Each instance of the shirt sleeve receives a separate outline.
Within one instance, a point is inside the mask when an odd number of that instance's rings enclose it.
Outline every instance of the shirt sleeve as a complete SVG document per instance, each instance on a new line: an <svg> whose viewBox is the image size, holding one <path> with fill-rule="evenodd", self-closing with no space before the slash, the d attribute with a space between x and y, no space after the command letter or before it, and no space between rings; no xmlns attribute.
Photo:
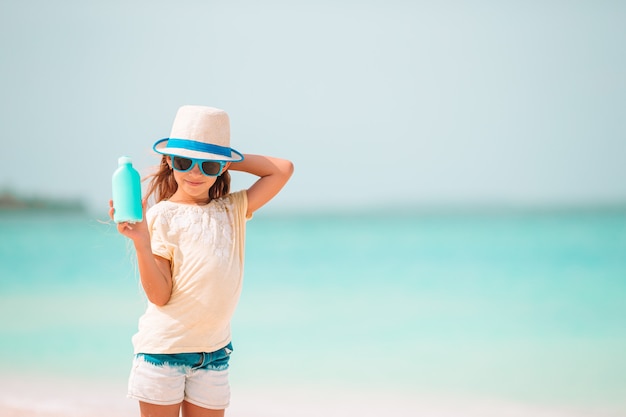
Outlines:
<svg viewBox="0 0 626 417"><path fill-rule="evenodd" d="M148 225L151 237L151 243L152 253L165 259L172 261L173 255L171 247L167 242L167 229L161 215L157 212L148 212Z"/></svg>
<svg viewBox="0 0 626 417"><path fill-rule="evenodd" d="M246 216L248 204L246 190L242 190L231 194L229 196L235 214L234 219L236 230L236 238L240 243L238 246L238 253L240 262L243 264L245 255L245 248L246 222L252 217L248 218Z"/></svg>
<svg viewBox="0 0 626 417"><path fill-rule="evenodd" d="M243 190L230 194L230 198L232 202L236 215L238 221L244 223L248 220L252 218L251 215L248 219L246 216L248 204L247 198L247 194L246 190Z"/></svg>

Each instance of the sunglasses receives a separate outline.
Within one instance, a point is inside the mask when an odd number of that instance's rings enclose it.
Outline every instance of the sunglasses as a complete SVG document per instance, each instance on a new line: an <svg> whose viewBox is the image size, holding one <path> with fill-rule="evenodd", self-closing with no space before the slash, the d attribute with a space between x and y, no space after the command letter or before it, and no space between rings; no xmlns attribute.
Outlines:
<svg viewBox="0 0 626 417"><path fill-rule="evenodd" d="M225 161L218 161L188 158L176 156L172 156L172 165L174 169L180 172L187 172L191 170L197 163L199 167L201 172L206 176L219 176L227 162Z"/></svg>

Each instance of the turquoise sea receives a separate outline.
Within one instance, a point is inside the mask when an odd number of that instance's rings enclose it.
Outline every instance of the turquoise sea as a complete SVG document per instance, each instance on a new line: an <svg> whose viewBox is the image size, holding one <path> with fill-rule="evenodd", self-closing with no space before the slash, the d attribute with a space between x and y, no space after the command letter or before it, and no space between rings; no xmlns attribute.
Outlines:
<svg viewBox="0 0 626 417"><path fill-rule="evenodd" d="M398 416L626 416L626 210L568 211L333 214L257 214L248 224L244 291L233 325L235 351L231 362L232 408L226 415L294 416L309 415L380 415L380 409ZM103 216L8 213L0 215L0 387L0 403L16 408L16 396L28 402L31 381L61 380L87 387L94 385L111 387L110 400L134 416L123 394L132 353L130 340L145 303L138 281L130 245ZM56 394L52 408L73 407L69 398L63 405Z"/></svg>

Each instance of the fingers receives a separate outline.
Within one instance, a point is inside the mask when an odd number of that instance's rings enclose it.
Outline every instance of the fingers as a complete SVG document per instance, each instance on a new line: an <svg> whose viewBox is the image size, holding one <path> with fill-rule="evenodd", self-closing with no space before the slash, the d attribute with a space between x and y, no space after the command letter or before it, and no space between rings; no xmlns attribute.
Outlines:
<svg viewBox="0 0 626 417"><path fill-rule="evenodd" d="M118 223L118 230L120 230L122 232L133 230L130 224L126 222L120 222L122 223Z"/></svg>
<svg viewBox="0 0 626 417"><path fill-rule="evenodd" d="M147 199L143 199L142 204L143 218L141 222L134 223L124 222L117 223L117 228L118 232L127 237L134 239L144 233L144 231L148 232L147 231L146 223ZM109 215L112 220L114 220L114 216L115 210L112 200L109 200Z"/></svg>

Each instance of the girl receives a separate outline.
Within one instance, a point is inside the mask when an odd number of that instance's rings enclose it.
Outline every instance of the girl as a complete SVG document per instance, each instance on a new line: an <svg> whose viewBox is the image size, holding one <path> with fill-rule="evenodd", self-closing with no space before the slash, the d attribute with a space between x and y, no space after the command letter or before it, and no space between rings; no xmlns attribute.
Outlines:
<svg viewBox="0 0 626 417"><path fill-rule="evenodd" d="M178 111L169 138L158 141L153 149L163 155L159 170L152 178L146 198L154 197L157 203L149 209L141 223L118 223L119 232L132 240L136 251L141 283L149 301L145 314L140 318L138 333L133 336L134 360L129 382L129 397L139 400L141 417L177 417L181 411L184 417L221 417L229 403L228 362L232 350L230 324L241 291L244 255L245 224L255 211L267 203L281 190L292 174L293 166L288 160L256 155L243 155L230 147L230 128L228 116L223 110L199 106L183 106ZM246 172L260 177L249 189L229 194L230 180L228 169ZM114 202L110 202L110 216L114 214Z"/></svg>

